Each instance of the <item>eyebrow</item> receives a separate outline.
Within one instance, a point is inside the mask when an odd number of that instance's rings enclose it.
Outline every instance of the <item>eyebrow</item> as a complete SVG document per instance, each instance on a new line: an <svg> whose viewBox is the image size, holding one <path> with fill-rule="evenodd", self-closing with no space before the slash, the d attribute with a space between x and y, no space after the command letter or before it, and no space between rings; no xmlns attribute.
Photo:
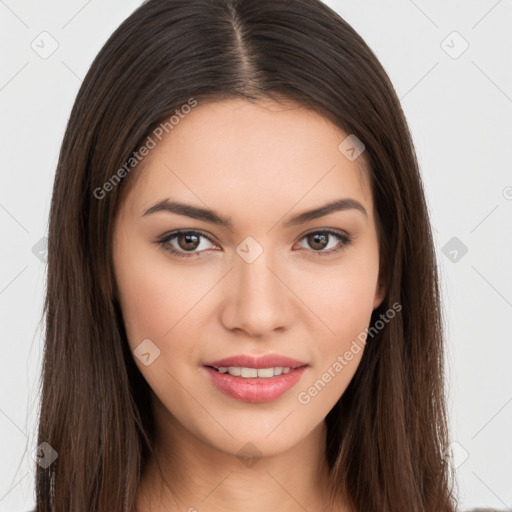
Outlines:
<svg viewBox="0 0 512 512"><path fill-rule="evenodd" d="M143 214L144 216L163 211L181 215L219 225L224 225L233 230L233 224L230 218L225 218L212 210L173 201L167 198L160 201L146 210ZM296 226L327 215L337 211L354 210L359 211L367 217L368 215L365 209L361 203L354 199L348 198L344 198L329 203L317 208L303 212L293 217L284 223L284 227Z"/></svg>

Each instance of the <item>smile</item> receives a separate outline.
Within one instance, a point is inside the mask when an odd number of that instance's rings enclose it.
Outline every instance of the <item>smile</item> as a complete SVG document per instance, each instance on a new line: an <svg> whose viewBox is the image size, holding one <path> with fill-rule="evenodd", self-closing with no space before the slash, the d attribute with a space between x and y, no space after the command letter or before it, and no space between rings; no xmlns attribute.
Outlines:
<svg viewBox="0 0 512 512"><path fill-rule="evenodd" d="M306 365L297 368L281 367L261 368L239 367L219 367L218 369L210 366L204 366L207 375L215 388L231 398L251 403L258 403L269 402L277 399L298 383L307 367Z"/></svg>
<svg viewBox="0 0 512 512"><path fill-rule="evenodd" d="M229 366L231 367L220 367L216 369L221 373L228 373L233 376L239 376L243 378L253 378L257 377L262 378L269 378L283 374L289 373L290 369L289 367L279 367L261 368L239 367Z"/></svg>

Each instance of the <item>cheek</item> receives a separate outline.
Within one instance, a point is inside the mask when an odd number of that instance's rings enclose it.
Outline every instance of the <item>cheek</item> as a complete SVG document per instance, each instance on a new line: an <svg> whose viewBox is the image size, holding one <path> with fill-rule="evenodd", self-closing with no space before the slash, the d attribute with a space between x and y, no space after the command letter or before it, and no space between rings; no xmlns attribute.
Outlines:
<svg viewBox="0 0 512 512"><path fill-rule="evenodd" d="M298 397L301 404L311 403L311 407L322 409L322 414L329 411L346 389L357 369L362 358L365 346L365 333L370 323L378 277L378 252L375 246L368 244L365 248L353 253L334 267L317 273L314 279L302 277L304 300L316 317L315 322L310 325L311 337L316 343L311 347L315 354L311 377L302 389L303 395Z"/></svg>
<svg viewBox="0 0 512 512"><path fill-rule="evenodd" d="M372 295L370 291L372 287L362 283L352 274L353 280L343 280L344 286L332 286L325 295L318 297L318 310L322 313L321 318L325 325L317 322L317 326L312 334L315 344L311 347L313 354L313 363L309 377L298 390L297 399L307 413L317 417L325 417L344 393L351 381L361 361L365 347L365 330L370 322L372 310Z"/></svg>
<svg viewBox="0 0 512 512"><path fill-rule="evenodd" d="M314 274L310 272L308 277L298 277L302 283L303 297L311 310L323 323L323 331L325 335L321 336L322 342L327 349L331 346L339 348L351 338L367 327L372 313L378 278L378 252L372 244L367 244L363 249L362 245L358 250L347 254L347 258L343 259L335 266L325 267Z"/></svg>
<svg viewBox="0 0 512 512"><path fill-rule="evenodd" d="M165 288L163 280L158 278L157 269L146 265L142 259L135 260L128 258L123 258L122 262L118 261L116 275L120 297L120 301L123 317L128 339L132 350L141 341L146 338L153 339L158 339L165 330L170 328L163 313L164 308L172 312L172 305L167 303L168 298L164 293Z"/></svg>
<svg viewBox="0 0 512 512"><path fill-rule="evenodd" d="M134 356L135 363L150 386L163 401L170 393L177 407L187 407L178 385L170 375L176 376L180 382L186 380L180 375L184 368L188 366L187 361L198 360L197 349L190 342L190 338L194 336L190 329L190 319L194 313L193 307L207 291L202 288L207 286L204 279L200 282L192 283L186 273L170 266L157 250L137 250L135 243L131 251L126 246L115 255L115 273L123 319L129 346ZM137 355L142 349L137 350L139 346L149 347L152 361L147 366ZM140 345L143 341L149 339L153 345ZM153 354L159 355L153 358Z"/></svg>
<svg viewBox="0 0 512 512"><path fill-rule="evenodd" d="M119 291L121 308L129 342L132 349L144 339L148 338L159 342L165 338L170 332L179 330L179 323L187 314L190 309L205 293L202 289L208 284L204 281L191 283L184 272L178 266L171 267L158 248L147 250L138 250L135 243L131 250L126 243L125 248L119 247L119 252L114 254L116 280Z"/></svg>

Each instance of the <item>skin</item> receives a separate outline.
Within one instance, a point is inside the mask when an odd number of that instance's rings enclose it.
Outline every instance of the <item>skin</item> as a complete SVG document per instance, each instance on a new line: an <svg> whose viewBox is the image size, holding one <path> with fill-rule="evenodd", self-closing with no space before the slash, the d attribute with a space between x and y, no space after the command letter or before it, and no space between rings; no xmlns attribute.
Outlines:
<svg viewBox="0 0 512 512"><path fill-rule="evenodd" d="M134 171L115 218L113 236L113 264L118 295L131 351L148 338L161 352L147 367L137 356L133 358L153 391L152 403L157 429L155 448L166 484L152 461L148 466L140 482L137 500L138 511L262 511L331 510L327 505L324 418L345 391L364 353L361 349L308 404L300 403L297 394L308 390L369 325L372 310L380 304L385 294L379 285L379 251L370 183L361 157L351 162L337 148L347 135L323 117L289 101L285 107L270 100L256 104L238 99L198 105L158 144ZM202 366L205 362L239 354L261 355L275 352L309 364L300 381L277 400L264 403L247 403L224 395L211 384ZM169 212L143 213L157 202L166 198L213 210L232 221L233 229ZM353 208L335 212L300 225L285 228L283 223L294 215L342 198L352 198L362 204L368 215ZM197 256L177 257L155 242L176 229L201 230L210 237L188 240L176 236L166 246ZM262 254L249 264L235 250L249 235L263 248ZM338 230L353 237L348 246L331 234L325 240L326 247L306 234L323 229ZM247 466L237 454L249 442L258 449L255 465ZM348 511L341 501L335 510Z"/></svg>

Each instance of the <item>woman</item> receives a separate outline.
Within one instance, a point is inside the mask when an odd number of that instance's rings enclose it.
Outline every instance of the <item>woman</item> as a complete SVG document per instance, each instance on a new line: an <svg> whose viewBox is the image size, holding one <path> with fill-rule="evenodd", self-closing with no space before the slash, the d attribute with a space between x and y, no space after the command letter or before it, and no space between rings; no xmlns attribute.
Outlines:
<svg viewBox="0 0 512 512"><path fill-rule="evenodd" d="M437 271L427 208L411 136L393 86L377 59L357 33L333 11L317 0L148 0L117 29L97 56L80 89L68 123L57 168L50 213L45 345L39 443L48 443L55 456L37 468L37 511L140 511L296 510L446 512L454 510L443 380L443 341Z"/></svg>

